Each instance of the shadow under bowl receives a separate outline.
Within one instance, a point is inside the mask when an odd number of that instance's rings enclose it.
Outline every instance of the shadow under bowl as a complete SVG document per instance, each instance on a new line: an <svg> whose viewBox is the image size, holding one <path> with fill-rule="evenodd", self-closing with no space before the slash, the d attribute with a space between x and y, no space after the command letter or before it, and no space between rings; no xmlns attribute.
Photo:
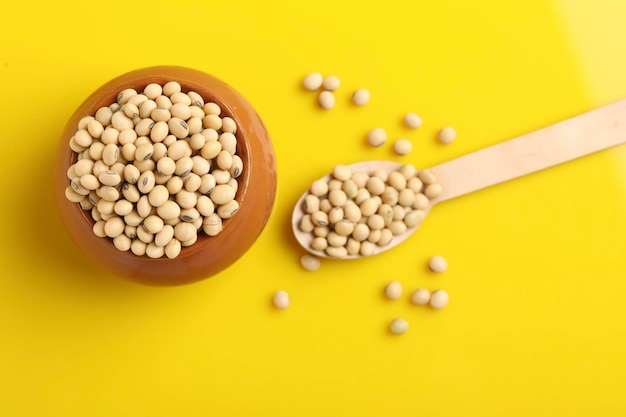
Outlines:
<svg viewBox="0 0 626 417"><path fill-rule="evenodd" d="M232 87L215 77L194 69L172 66L158 66L136 70L112 79L92 93L78 108L69 120L62 134L56 158L54 171L54 195L61 219L70 236L79 247L94 263L112 274L143 284L162 286L187 284L208 278L227 268L243 255L255 242L267 223L273 207L276 191L276 163L274 150L268 133L262 121L250 103ZM111 239L96 236L93 231L94 222L89 211L83 210L79 204L71 202L65 197L65 189L71 183L67 176L67 170L77 159L77 154L70 149L69 142L76 131L80 118L89 115L93 116L99 108L114 103L119 92L127 88L132 88L140 92L151 82L163 85L170 81L177 81L182 87L183 92L194 91L201 95L206 102L215 102L222 108L222 116L230 116L236 123L237 153L243 161L243 172L238 178L238 190L235 197L239 204L239 210L233 217L224 220L222 232L215 236L209 236L200 231L196 244L182 248L179 256L173 259L165 257L155 259L118 250L113 244Z"/></svg>

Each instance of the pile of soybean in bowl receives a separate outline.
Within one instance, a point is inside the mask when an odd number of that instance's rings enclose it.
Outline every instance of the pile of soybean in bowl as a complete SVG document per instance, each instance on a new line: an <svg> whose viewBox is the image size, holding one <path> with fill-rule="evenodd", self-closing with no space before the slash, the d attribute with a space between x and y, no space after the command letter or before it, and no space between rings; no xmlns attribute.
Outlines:
<svg viewBox="0 0 626 417"><path fill-rule="evenodd" d="M394 237L420 225L424 219L431 199L438 197L443 190L434 174L428 170L419 171L411 164L402 165L397 171L389 172L383 169L377 169L371 172L353 171L349 166L339 164L334 167L329 180L324 178L316 181L312 184L303 200L303 215L298 224L299 229L303 232L312 234L310 248L315 251L324 252L327 256L335 258L369 256L375 253L377 247L384 247L390 244Z"/></svg>
<svg viewBox="0 0 626 417"><path fill-rule="evenodd" d="M65 190L66 197L90 213L94 222L93 231L97 236L112 240L113 245L120 251L130 251L138 256L176 258L183 247L194 245L200 232L213 237L221 232L223 220L235 216L240 206L235 198L238 188L238 178L244 169L242 160L237 154L236 124L233 118L222 115L222 110L218 104L206 101L195 91L184 92L179 82L171 81L163 85L152 83L147 85L141 93L132 88L121 91L114 102L80 119L75 133L70 140L70 148L76 155L66 174L71 184Z"/></svg>

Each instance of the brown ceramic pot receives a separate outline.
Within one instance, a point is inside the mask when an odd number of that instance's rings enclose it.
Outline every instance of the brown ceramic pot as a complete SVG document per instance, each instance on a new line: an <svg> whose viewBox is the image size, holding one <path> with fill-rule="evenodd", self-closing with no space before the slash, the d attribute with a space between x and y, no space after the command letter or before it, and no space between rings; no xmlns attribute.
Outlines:
<svg viewBox="0 0 626 417"><path fill-rule="evenodd" d="M241 94L224 82L206 73L184 67L160 66L141 69L124 74L108 82L91 94L78 108L68 122L62 135L55 165L54 180L54 195L61 218L70 236L80 248L93 262L111 273L140 283L152 285L177 285L189 283L207 278L225 269L239 258L253 245L268 221L274 202L276 190L276 164L274 151L268 134L259 116L251 105ZM239 187L235 198L241 207L234 217L224 220L222 233L212 237L201 233L196 243L183 249L176 259L161 258L155 259L117 250L110 239L97 237L92 231L93 221L89 212L81 209L80 205L66 200L65 189L70 183L65 173L76 160L76 155L69 147L69 142L77 128L78 122L83 116L94 115L98 108L111 104L122 89L131 88L141 91L149 83L164 84L169 81L180 82L184 92L192 90L200 94L205 100L217 103L222 109L222 114L232 117L237 124L237 154L243 159L244 169L239 178Z"/></svg>

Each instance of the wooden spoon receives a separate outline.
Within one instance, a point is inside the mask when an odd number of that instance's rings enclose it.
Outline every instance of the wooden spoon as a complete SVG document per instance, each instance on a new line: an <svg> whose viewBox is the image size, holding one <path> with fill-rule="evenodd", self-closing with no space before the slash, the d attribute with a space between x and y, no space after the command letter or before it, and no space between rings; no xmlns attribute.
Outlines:
<svg viewBox="0 0 626 417"><path fill-rule="evenodd" d="M621 100L544 128L463 156L430 168L437 178L437 182L442 185L443 193L431 201L429 206L423 211L427 213L435 204L475 191L615 146L626 142L626 100ZM301 246L309 252L319 257L332 258L325 253L312 249L310 245L314 237L312 233L302 232L297 225L304 214L303 203L307 190L298 201L292 214L292 224L294 235ZM367 161L349 165L354 172L358 171L369 172L381 168L389 172L395 171L404 164L388 161ZM419 226L408 229L405 233L395 236L390 244L383 247L377 247L373 255L386 251L398 245L408 238ZM351 259L364 257L360 255L349 255L340 259ZM329 181L330 174L323 178Z"/></svg>

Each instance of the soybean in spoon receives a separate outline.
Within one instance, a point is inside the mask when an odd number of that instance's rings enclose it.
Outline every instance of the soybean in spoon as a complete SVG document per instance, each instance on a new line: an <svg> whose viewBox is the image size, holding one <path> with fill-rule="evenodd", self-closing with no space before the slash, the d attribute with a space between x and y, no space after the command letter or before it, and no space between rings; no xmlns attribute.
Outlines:
<svg viewBox="0 0 626 417"><path fill-rule="evenodd" d="M425 215L438 203L547 168L576 159L626 142L626 100L621 100L541 129L463 156L430 168L443 190L439 196L431 200L424 210ZM323 251L312 249L310 245L315 235L301 231L298 226L304 214L303 202L308 192L305 192L296 204L292 217L293 232L300 245L309 252L319 257L336 258ZM368 161L349 165L353 172L361 171L369 173L377 169L383 169L388 172L397 171L403 164L390 161ZM395 236L387 246L377 246L370 256L386 251L398 245L408 238L419 226L406 229L404 233ZM363 255L344 255L339 259L351 259L363 257ZM322 178L328 182L331 175Z"/></svg>

